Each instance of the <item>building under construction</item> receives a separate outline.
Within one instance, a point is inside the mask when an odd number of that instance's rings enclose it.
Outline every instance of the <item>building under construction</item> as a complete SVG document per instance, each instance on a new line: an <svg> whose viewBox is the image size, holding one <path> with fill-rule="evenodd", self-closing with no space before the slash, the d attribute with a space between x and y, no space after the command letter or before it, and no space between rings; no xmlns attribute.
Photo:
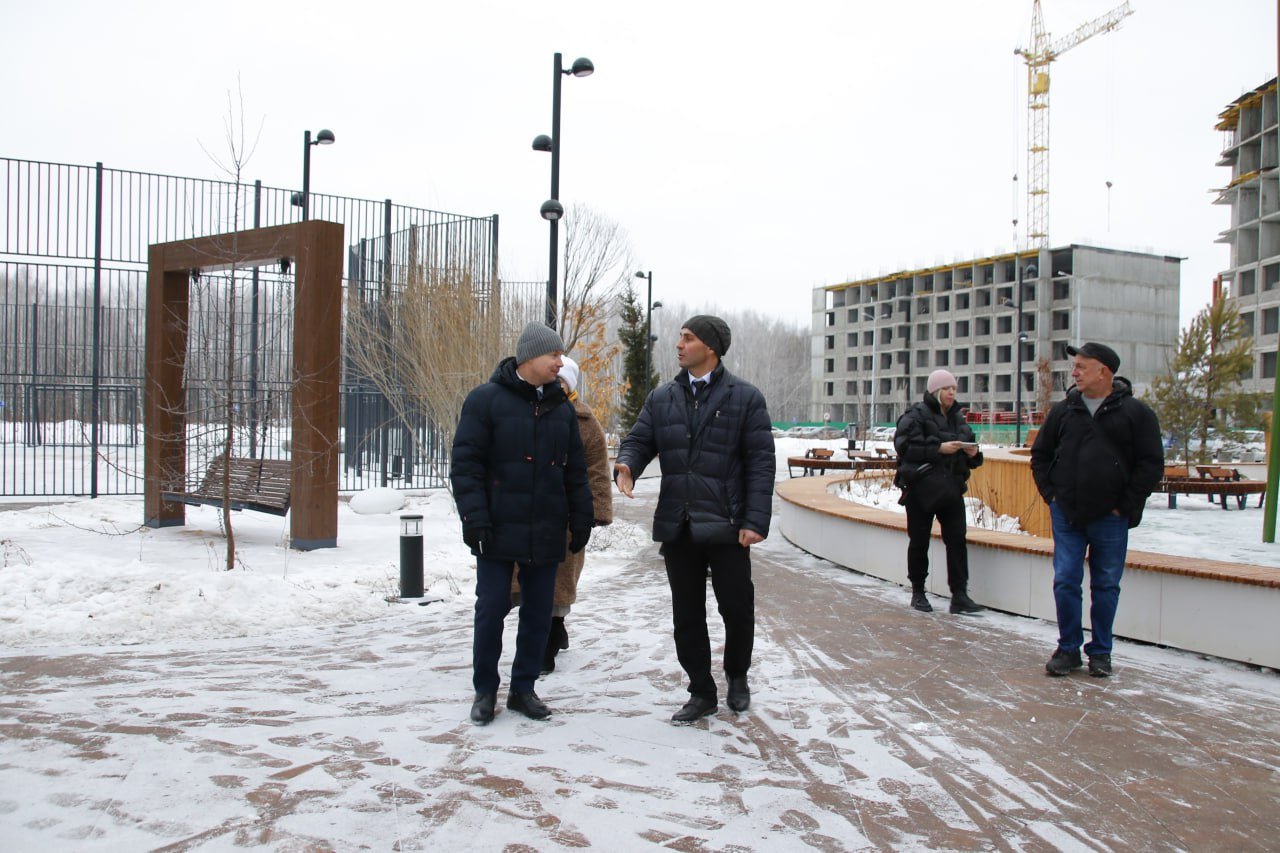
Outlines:
<svg viewBox="0 0 1280 853"><path fill-rule="evenodd" d="M1245 391L1271 392L1275 384L1277 351L1280 346L1280 170L1280 126L1278 122L1277 79L1272 80L1236 100L1220 114L1217 128L1225 133L1222 155L1217 165L1231 168L1230 182L1217 194L1216 203L1231 207L1230 224L1218 240L1230 245L1230 268L1221 273L1229 296L1241 315L1245 336L1254 340L1254 366L1243 384Z"/></svg>
<svg viewBox="0 0 1280 853"><path fill-rule="evenodd" d="M892 423L908 404L922 398L929 372L942 367L956 375L960 400L970 408L971 421L1014 424L1020 402L1023 423L1038 423L1047 407L1071 384L1067 346L1094 339L1111 345L1122 358L1121 373L1141 391L1157 376L1165 373L1177 340L1180 284L1180 258L1078 245L1070 245L960 262L816 288L813 295L812 419L870 425Z"/></svg>

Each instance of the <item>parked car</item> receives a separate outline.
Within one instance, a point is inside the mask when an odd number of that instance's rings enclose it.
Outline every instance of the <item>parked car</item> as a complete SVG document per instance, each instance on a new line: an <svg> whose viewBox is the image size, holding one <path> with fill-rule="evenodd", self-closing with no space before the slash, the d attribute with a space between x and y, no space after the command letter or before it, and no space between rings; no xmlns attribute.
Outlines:
<svg viewBox="0 0 1280 853"><path fill-rule="evenodd" d="M1198 436L1193 436L1189 441L1187 448L1182 448L1179 438L1171 435L1166 441L1166 450L1177 456L1187 459L1199 458L1201 447L1204 446L1206 458L1222 461L1259 462L1265 461L1266 445L1265 432L1251 429L1232 431L1228 436L1210 428L1203 443Z"/></svg>
<svg viewBox="0 0 1280 853"><path fill-rule="evenodd" d="M869 439L875 441L882 441L893 442L896 432L896 427L889 427L881 426L872 428L868 434Z"/></svg>

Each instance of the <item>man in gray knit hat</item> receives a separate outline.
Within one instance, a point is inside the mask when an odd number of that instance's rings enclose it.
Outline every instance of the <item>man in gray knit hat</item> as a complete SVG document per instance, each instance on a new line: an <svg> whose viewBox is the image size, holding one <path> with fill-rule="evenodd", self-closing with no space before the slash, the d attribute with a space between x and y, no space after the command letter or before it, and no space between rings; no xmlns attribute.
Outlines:
<svg viewBox="0 0 1280 853"><path fill-rule="evenodd" d="M706 589L708 573L725 626L723 667L727 683L727 703L732 712L745 712L751 703L748 679L754 639L754 589L751 577L750 547L764 540L769 533L775 466L772 426L763 395L756 387L726 370L722 360L731 343L730 329L722 319L711 315L697 315L684 322L676 348L681 373L649 395L633 428L621 443L615 467L615 481L626 497L633 497L634 481L656 456L663 473L653 529L653 539L661 543L671 593L676 653L689 679L687 703L671 717L675 723L691 723L717 711L718 691L713 675L706 607Z"/></svg>
<svg viewBox="0 0 1280 853"><path fill-rule="evenodd" d="M557 332L540 323L529 323L518 340L515 357L504 358L487 382L470 391L463 405L452 448L451 482L465 542L477 559L473 652L473 684L475 696L470 716L480 726L494 719L504 619L512 608L511 584L516 564L521 593L518 632L506 707L535 720L547 719L551 712L534 691L551 627L556 569L566 556L566 528L570 531L568 551L577 554L587 546L594 516L584 450L575 412L556 376L562 367L563 343Z"/></svg>

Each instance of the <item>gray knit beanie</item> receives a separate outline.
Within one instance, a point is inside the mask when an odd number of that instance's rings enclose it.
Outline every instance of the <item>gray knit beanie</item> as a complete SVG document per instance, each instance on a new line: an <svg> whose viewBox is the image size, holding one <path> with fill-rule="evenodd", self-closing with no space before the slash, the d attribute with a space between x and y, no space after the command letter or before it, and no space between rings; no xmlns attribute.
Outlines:
<svg viewBox="0 0 1280 853"><path fill-rule="evenodd" d="M564 344L557 332L540 322L534 321L526 325L519 338L516 348L515 356L517 364L521 364L545 354L564 350Z"/></svg>
<svg viewBox="0 0 1280 853"><path fill-rule="evenodd" d="M684 322L682 327L689 330L720 357L723 358L731 343L731 334L728 325L720 318L713 315L697 315Z"/></svg>

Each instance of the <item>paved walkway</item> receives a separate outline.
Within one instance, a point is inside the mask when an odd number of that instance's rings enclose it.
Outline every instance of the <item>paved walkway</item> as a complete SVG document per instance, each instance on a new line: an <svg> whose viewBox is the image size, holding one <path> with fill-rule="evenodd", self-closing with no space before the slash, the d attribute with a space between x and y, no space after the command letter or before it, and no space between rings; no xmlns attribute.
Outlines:
<svg viewBox="0 0 1280 853"><path fill-rule="evenodd" d="M465 721L469 695L469 595L424 608L401 606L387 620L185 647L88 650L71 655L0 655L0 846L11 849L528 850L805 850L891 849L1274 850L1280 834L1280 679L1276 674L1131 643L1117 647L1115 679L1046 678L1042 669L1056 631L1045 623L999 614L967 618L911 611L904 591L815 560L774 536L754 553L759 617L753 709L679 728L666 722L684 694L670 642L665 583L655 547L622 571L593 580L571 623L572 646L538 690L557 713L542 725L503 711L492 725L478 729ZM650 502L618 500L620 519L647 523Z"/></svg>

